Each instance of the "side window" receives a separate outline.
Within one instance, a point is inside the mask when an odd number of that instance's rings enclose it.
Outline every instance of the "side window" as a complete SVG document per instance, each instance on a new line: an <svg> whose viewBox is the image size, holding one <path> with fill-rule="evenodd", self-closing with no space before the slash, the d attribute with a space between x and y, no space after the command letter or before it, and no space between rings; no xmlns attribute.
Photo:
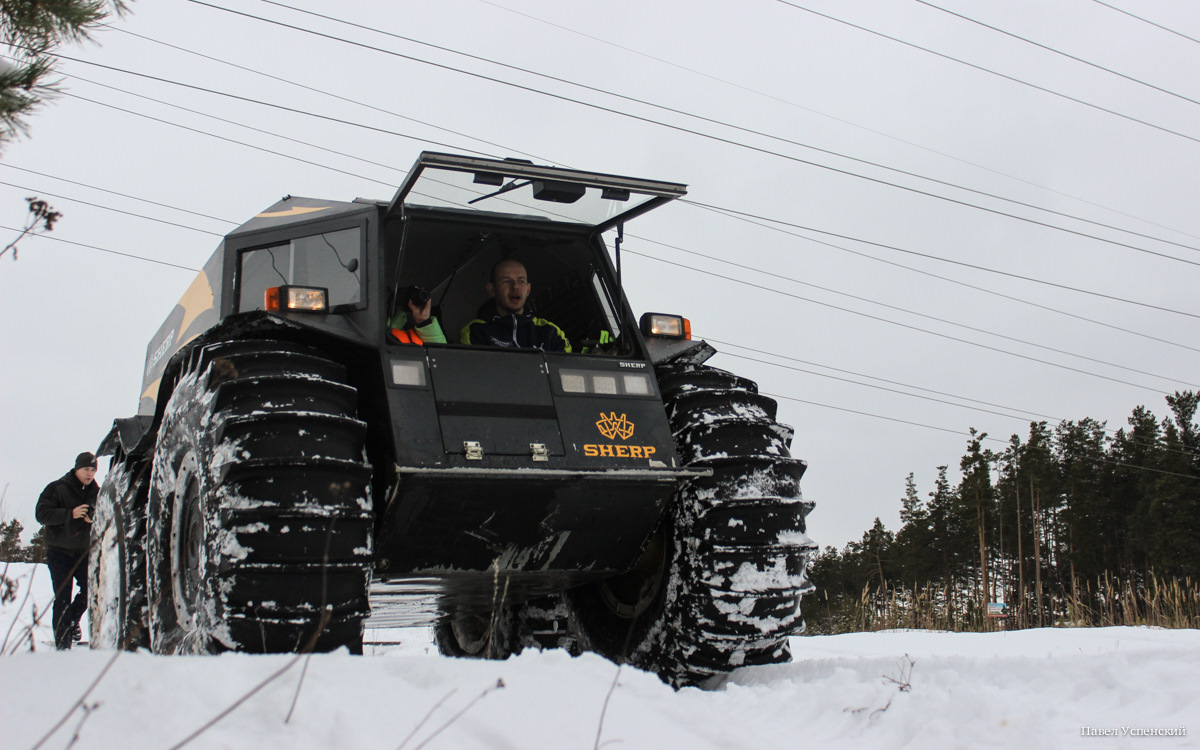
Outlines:
<svg viewBox="0 0 1200 750"><path fill-rule="evenodd" d="M361 231L357 228L322 233L295 239L276 245L242 252L240 259L240 282L239 311L264 310L264 292L268 288L285 284L321 287L328 289L328 302L331 309L356 305L362 300L361 263Z"/></svg>

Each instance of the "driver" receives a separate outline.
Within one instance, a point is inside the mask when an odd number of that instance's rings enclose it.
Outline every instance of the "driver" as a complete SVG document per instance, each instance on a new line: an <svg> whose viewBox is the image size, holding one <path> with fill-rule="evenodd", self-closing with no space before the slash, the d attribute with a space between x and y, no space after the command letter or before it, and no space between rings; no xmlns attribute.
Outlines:
<svg viewBox="0 0 1200 750"><path fill-rule="evenodd" d="M534 316L527 303L532 288L524 264L514 259L503 259L492 268L490 280L486 285L487 294L493 299L480 308L479 317L469 322L461 331L460 342L466 344L539 349L550 352L571 352L571 346L564 332L550 321Z"/></svg>

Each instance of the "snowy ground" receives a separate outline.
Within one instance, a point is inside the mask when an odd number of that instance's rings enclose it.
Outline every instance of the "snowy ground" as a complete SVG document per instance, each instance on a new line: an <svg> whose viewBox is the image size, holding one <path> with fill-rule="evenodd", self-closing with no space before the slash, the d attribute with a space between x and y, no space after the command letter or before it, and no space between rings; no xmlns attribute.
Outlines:
<svg viewBox="0 0 1200 750"><path fill-rule="evenodd" d="M86 650L57 653L47 646L49 631L38 632L36 653L23 650L0 659L0 745L7 749L33 748L65 717L41 748L174 748L241 699L246 699L188 744L188 748L594 748L713 749L854 748L1200 748L1200 630L1105 628L962 634L907 631L793 639L793 664L736 671L720 689L673 691L655 678L589 655L574 659L561 652L527 653L502 662L447 659L436 654L426 629L369 630L366 658L337 653L304 659L287 656L166 657ZM27 586L33 572L32 601L48 607L50 586L45 566L11 565L7 574ZM8 650L29 616L30 602L18 613L24 590L0 612L0 633L10 631ZM1185 736L1144 736L1145 731L1187 732ZM246 698L270 676L290 666L283 674Z"/></svg>

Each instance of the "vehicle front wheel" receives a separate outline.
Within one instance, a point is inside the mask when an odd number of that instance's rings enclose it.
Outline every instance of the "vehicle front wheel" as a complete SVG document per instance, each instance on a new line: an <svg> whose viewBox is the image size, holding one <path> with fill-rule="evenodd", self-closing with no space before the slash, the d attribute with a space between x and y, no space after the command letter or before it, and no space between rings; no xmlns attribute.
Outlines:
<svg viewBox="0 0 1200 750"><path fill-rule="evenodd" d="M167 404L155 452L149 502L147 545L150 641L157 653L202 653L218 651L287 652L312 647L322 651L344 645L360 652L372 558L373 509L370 492L370 467L365 458L365 424L356 418L357 392L345 382L344 368L316 351L284 342L255 340L212 344L194 354Z"/></svg>

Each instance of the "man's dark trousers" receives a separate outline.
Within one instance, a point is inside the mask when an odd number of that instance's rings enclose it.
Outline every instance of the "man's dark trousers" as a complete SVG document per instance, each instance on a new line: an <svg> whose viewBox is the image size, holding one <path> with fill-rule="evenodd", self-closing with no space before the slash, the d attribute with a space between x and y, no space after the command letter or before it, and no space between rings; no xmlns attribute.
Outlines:
<svg viewBox="0 0 1200 750"><path fill-rule="evenodd" d="M46 552L46 563L50 570L55 596L52 613L56 647L60 649L69 649L72 644L72 634L73 626L77 625L87 607L88 593L88 554L86 550L77 553L48 548ZM78 587L78 592L72 600L72 578Z"/></svg>

